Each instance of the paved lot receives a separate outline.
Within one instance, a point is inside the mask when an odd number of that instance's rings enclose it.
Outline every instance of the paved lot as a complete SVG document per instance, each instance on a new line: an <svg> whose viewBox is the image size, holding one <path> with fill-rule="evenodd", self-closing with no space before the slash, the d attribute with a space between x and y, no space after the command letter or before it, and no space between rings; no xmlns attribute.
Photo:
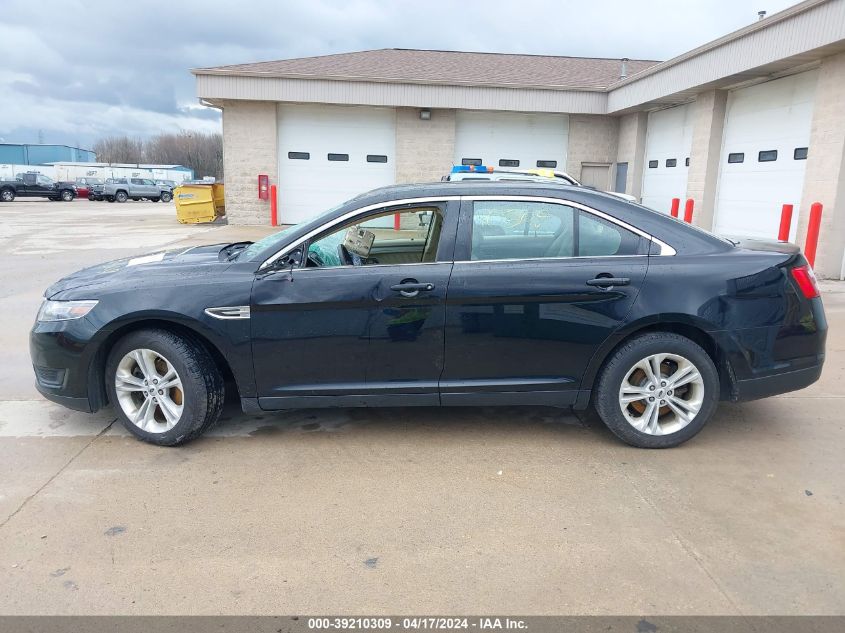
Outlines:
<svg viewBox="0 0 845 633"><path fill-rule="evenodd" d="M697 438L678 450L644 451L624 447L603 430L583 426L571 415L546 408L304 411L247 418L230 404L223 423L210 435L180 449L157 448L135 441L118 427L110 410L89 417L42 401L33 388L26 338L44 287L63 274L92 263L160 248L166 244L229 241L267 230L177 225L172 204L17 201L0 206L0 340L6 361L0 364L0 605L1 614L478 613L559 614L845 614L845 509L843 503L845 440L845 286L826 283L825 301L830 322L829 357L822 380L806 391L754 403L721 406L718 415Z"/></svg>

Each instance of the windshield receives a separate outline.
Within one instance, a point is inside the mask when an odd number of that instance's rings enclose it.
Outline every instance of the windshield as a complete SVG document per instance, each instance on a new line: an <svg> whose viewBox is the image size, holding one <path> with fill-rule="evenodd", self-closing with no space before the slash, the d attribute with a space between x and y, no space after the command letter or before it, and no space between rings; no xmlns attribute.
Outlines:
<svg viewBox="0 0 845 633"><path fill-rule="evenodd" d="M263 251L270 248L280 246L286 239L299 225L291 225L252 244L239 253L238 258L246 260L251 258ZM318 224L334 213L338 209L345 204L345 202L326 211L307 223Z"/></svg>

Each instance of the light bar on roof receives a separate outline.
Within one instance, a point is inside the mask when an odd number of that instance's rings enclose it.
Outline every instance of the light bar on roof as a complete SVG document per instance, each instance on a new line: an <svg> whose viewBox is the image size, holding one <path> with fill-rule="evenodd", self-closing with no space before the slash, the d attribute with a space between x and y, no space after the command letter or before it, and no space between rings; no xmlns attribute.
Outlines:
<svg viewBox="0 0 845 633"><path fill-rule="evenodd" d="M474 172L491 173L494 171L493 167L481 165L454 165L452 168L451 173L467 173Z"/></svg>

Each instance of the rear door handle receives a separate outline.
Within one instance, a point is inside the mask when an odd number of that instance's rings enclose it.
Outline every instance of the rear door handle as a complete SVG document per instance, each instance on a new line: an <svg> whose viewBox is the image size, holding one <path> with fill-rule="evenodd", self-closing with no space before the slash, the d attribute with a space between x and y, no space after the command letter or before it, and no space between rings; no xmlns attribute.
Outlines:
<svg viewBox="0 0 845 633"><path fill-rule="evenodd" d="M586 285L601 287L622 286L630 284L630 278L602 277L598 277L586 281Z"/></svg>
<svg viewBox="0 0 845 633"><path fill-rule="evenodd" d="M415 297L421 292L429 292L435 290L435 285L429 282L423 283L404 281L401 283L393 285L389 288L393 291L399 292L403 297Z"/></svg>

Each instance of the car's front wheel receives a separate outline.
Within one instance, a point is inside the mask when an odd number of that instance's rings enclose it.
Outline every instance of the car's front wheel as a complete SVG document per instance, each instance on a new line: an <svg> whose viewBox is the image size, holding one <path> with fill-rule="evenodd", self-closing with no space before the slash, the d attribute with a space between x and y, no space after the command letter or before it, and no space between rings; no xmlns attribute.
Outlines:
<svg viewBox="0 0 845 633"><path fill-rule="evenodd" d="M181 444L197 437L219 419L224 399L224 383L220 372L203 344L191 336L181 336L165 330L151 329L134 332L121 339L111 350L106 365L105 379L111 402L125 427L136 437L155 444L171 446Z"/></svg>
<svg viewBox="0 0 845 633"><path fill-rule="evenodd" d="M66 202L70 202L74 199L74 195L72 191L68 190L62 190L61 197L62 200Z"/></svg>
<svg viewBox="0 0 845 633"><path fill-rule="evenodd" d="M4 202L10 202L14 201L15 197L15 193L13 189L9 188L5 188L0 191L0 199Z"/></svg>
<svg viewBox="0 0 845 633"><path fill-rule="evenodd" d="M172 199L173 197L171 193L169 192L162 192L160 200L165 203L169 203Z"/></svg>
<svg viewBox="0 0 845 633"><path fill-rule="evenodd" d="M707 353L691 339L672 333L654 332L635 337L616 350L606 364L598 380L594 400L595 408L602 420L611 431L626 443L643 448L667 448L676 446L695 436L713 415L719 400L719 379L715 365Z"/></svg>

